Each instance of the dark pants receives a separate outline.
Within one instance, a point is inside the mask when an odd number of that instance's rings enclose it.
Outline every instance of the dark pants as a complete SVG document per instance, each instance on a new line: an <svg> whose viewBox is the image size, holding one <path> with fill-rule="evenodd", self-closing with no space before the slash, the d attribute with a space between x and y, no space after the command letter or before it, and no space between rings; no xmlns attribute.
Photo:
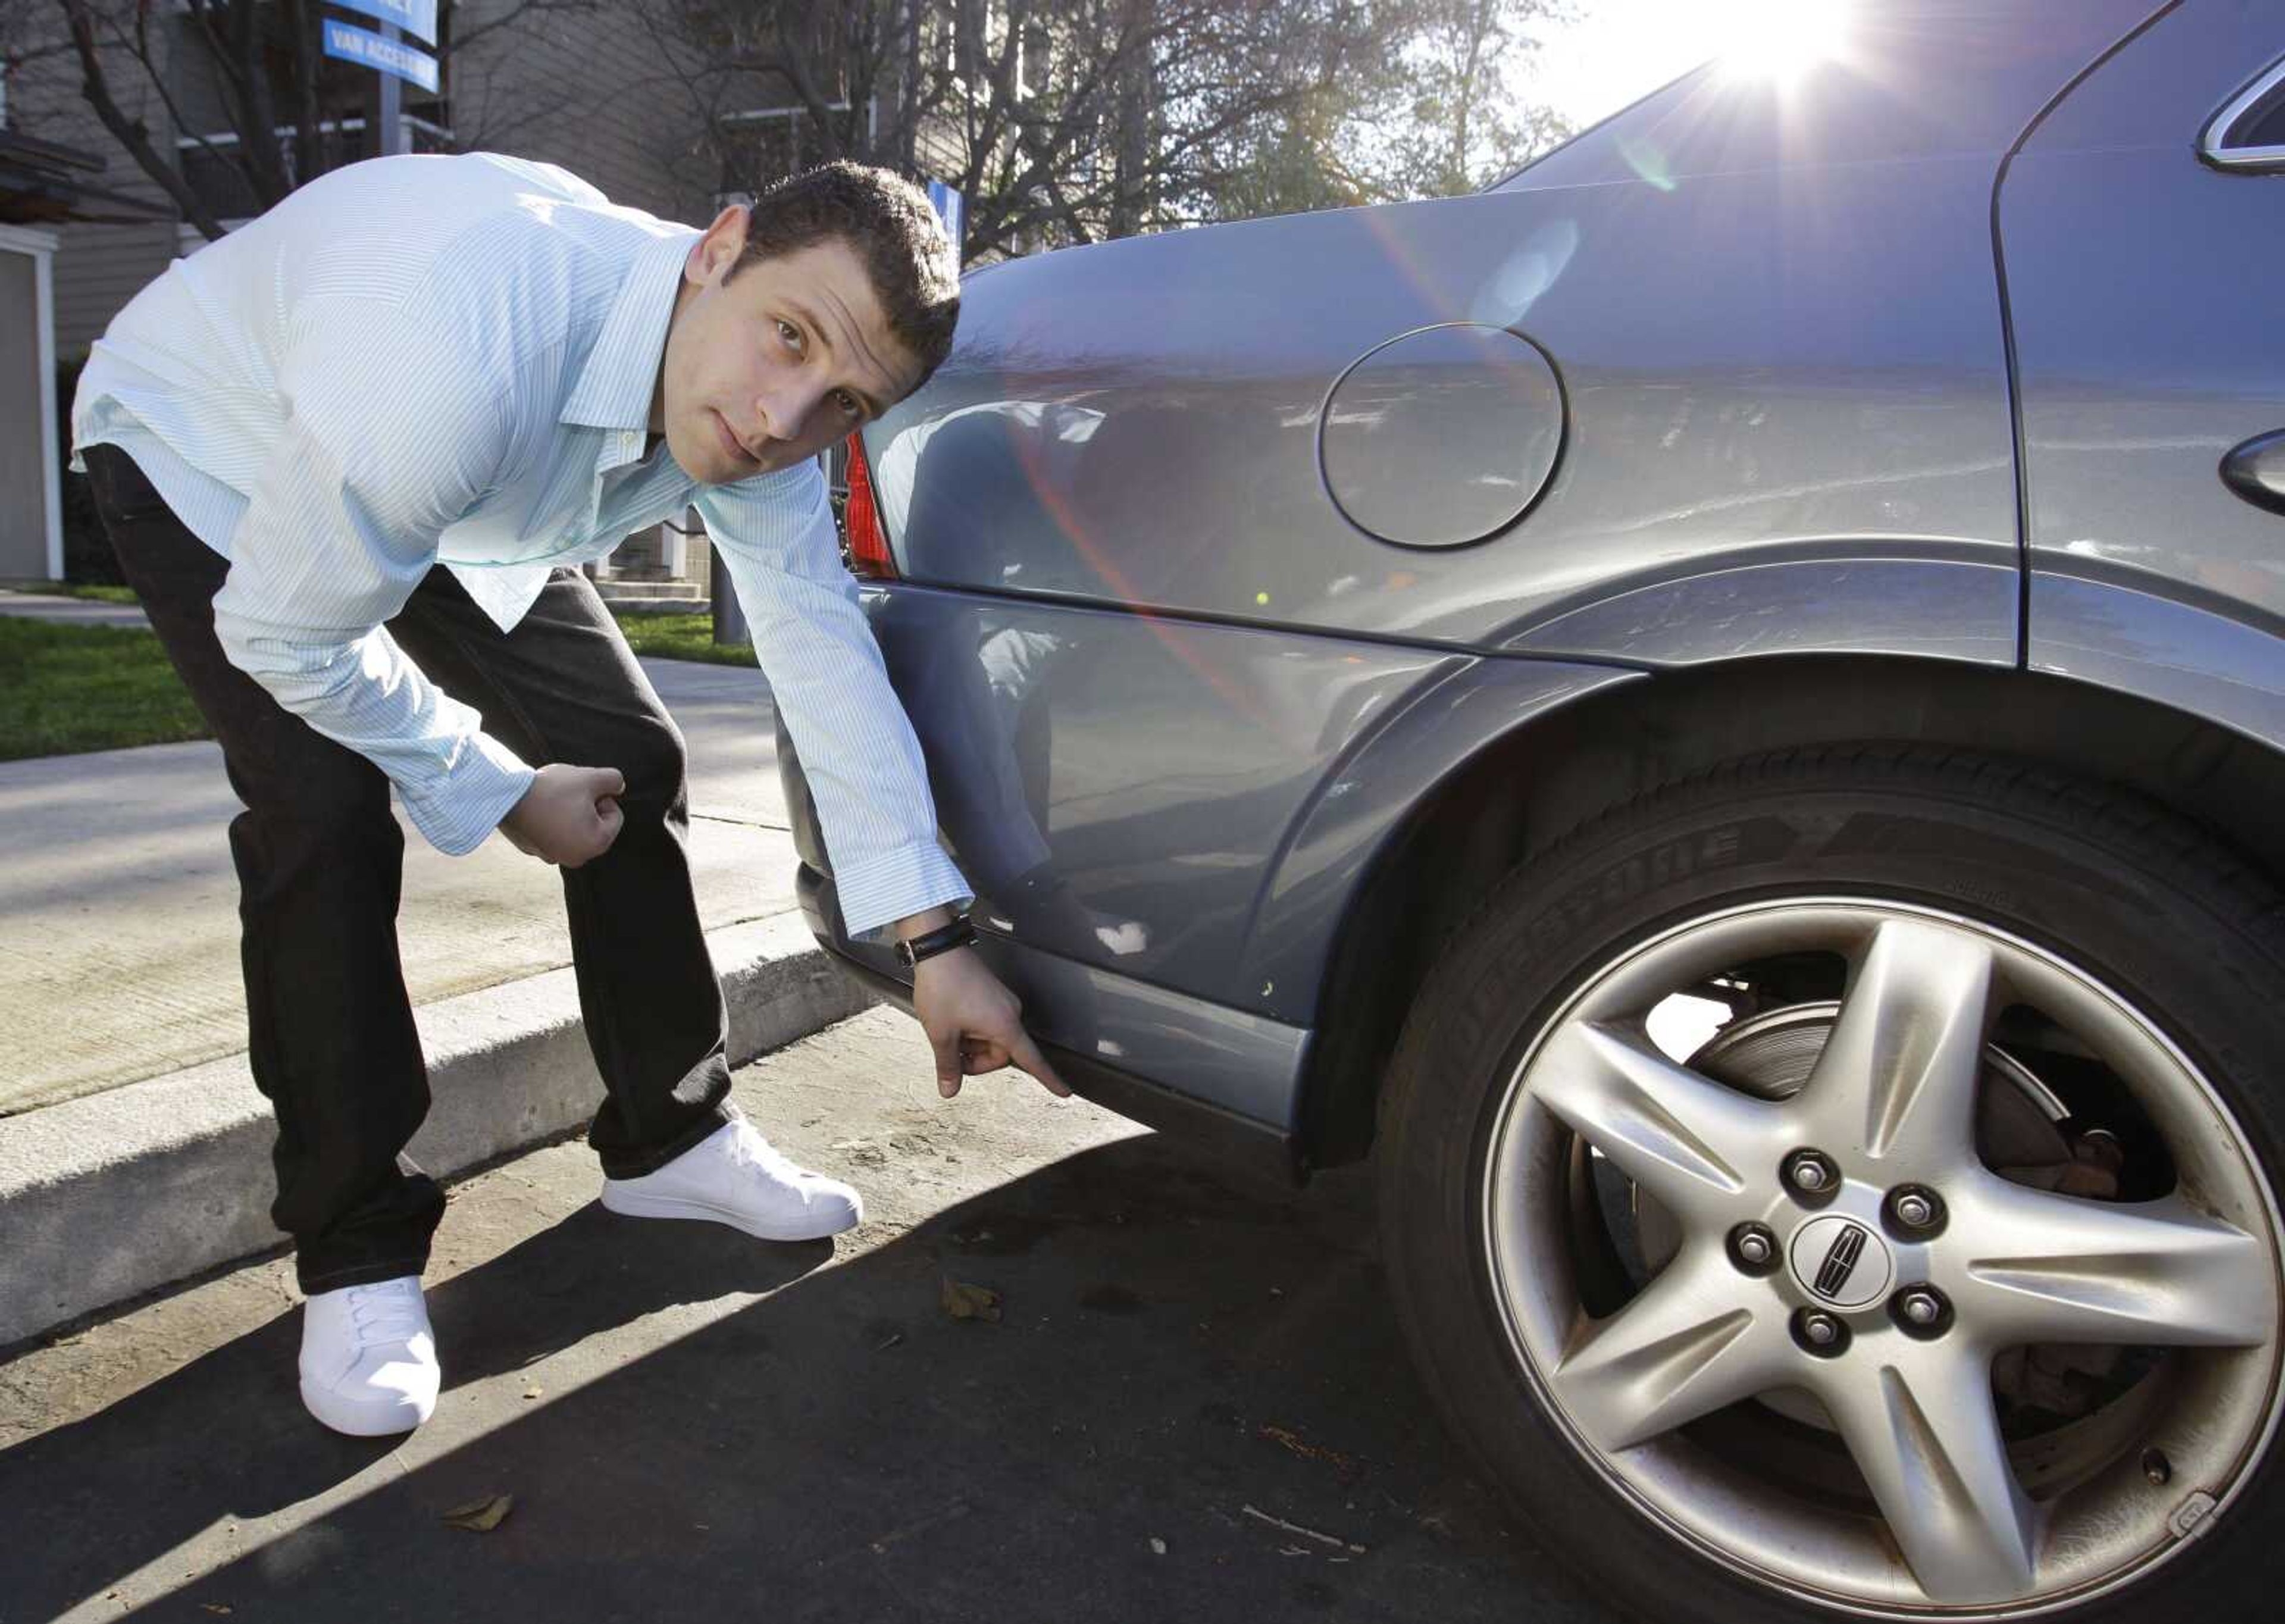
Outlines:
<svg viewBox="0 0 2285 1624"><path fill-rule="evenodd" d="M404 843L383 773L365 758L317 734L228 662L215 636L211 605L229 567L177 520L125 452L101 445L85 453L98 510L130 584L223 750L232 785L247 809L229 828L239 877L251 1069L277 1116L275 1223L293 1236L305 1293L421 1272L444 1201L438 1186L402 1155L429 1104L425 1070L395 937ZM634 1176L663 1165L731 1119L724 1007L695 908L685 844L687 821L682 739L591 584L576 570L558 570L514 632L501 633L444 569L432 569L389 630L432 681L482 713L487 731L530 762L616 767L626 779L624 827L607 855L562 875L585 1031L609 1094L588 1134L609 1176Z"/></svg>

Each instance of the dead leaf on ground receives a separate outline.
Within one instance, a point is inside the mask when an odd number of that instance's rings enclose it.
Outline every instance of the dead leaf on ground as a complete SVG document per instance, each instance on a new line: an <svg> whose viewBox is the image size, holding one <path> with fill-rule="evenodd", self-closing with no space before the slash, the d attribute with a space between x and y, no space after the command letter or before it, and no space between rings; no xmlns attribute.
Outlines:
<svg viewBox="0 0 2285 1624"><path fill-rule="evenodd" d="M996 1322L1001 1319L1000 1294L983 1286L945 1279L942 1283L941 1306L946 1314L955 1320L981 1320Z"/></svg>
<svg viewBox="0 0 2285 1624"><path fill-rule="evenodd" d="M1260 1424L1256 1428L1257 1437L1277 1443L1299 1457L1323 1462L1335 1467L1344 1479L1353 1479L1362 1471L1361 1463L1355 1457L1328 1447L1308 1442L1291 1429L1269 1424Z"/></svg>
<svg viewBox="0 0 2285 1624"><path fill-rule="evenodd" d="M514 1506L514 1496L510 1494L501 1494L484 1497L444 1512L441 1520L448 1526L471 1532L488 1533L497 1528L506 1518Z"/></svg>

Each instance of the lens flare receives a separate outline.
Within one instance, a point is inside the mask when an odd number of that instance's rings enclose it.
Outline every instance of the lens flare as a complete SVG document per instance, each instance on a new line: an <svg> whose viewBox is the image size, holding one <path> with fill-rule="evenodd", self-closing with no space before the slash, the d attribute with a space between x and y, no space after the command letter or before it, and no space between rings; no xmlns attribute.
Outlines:
<svg viewBox="0 0 2285 1624"><path fill-rule="evenodd" d="M1720 55L1724 71L1730 75L1789 83L1808 70L1839 54L1846 43L1849 7L1846 0L1742 0L1735 5Z"/></svg>

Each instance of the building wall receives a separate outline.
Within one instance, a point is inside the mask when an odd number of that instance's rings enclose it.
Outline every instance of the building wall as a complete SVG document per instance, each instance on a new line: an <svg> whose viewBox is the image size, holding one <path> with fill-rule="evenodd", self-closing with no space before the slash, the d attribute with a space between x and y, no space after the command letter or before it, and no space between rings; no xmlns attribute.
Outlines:
<svg viewBox="0 0 2285 1624"><path fill-rule="evenodd" d="M42 579L50 576L41 379L35 257L0 246L0 579Z"/></svg>
<svg viewBox="0 0 2285 1624"><path fill-rule="evenodd" d="M628 10L530 13L474 42L454 56L452 71L453 123L461 147L499 151L559 164L596 185L614 200L667 218L703 224L711 216L711 175L704 161L693 157L698 144L698 113L657 40ZM514 8L514 0L466 0L455 26L465 36Z"/></svg>
<svg viewBox="0 0 2285 1624"><path fill-rule="evenodd" d="M175 256L177 234L167 194L122 149L82 97L76 58L65 53L38 59L17 73L10 91L9 122L21 132L105 158L107 168L91 179L109 191L122 192L167 213L162 220L130 224L71 223L57 228L61 239L54 263L56 354L62 362L82 358L117 310ZM100 56L114 94L130 117L145 121L162 151L170 149L175 135L164 105L140 67L127 51L113 47ZM28 43L61 37L59 30Z"/></svg>
<svg viewBox="0 0 2285 1624"><path fill-rule="evenodd" d="M632 8L529 12L474 37L517 9L518 0L459 0L451 28L471 43L452 52L445 73L452 128L460 150L494 150L562 165L600 188L615 201L695 225L711 219L718 173L703 139L703 117L668 51ZM201 245L200 234L177 224L171 200L123 151L83 100L76 61L67 52L29 62L11 84L10 121L26 133L104 156L109 163L98 184L146 200L165 216L150 224L63 225L55 264L56 354L66 364L82 358L119 310L176 257ZM105 58L112 89L129 114L145 122L160 152L173 153L178 134L166 104L131 55L114 49ZM646 532L624 543L611 560L611 574L656 578L667 547L659 532ZM191 118L215 100L210 71L191 59L177 65L177 102ZM704 577L705 545L696 537L685 547L682 578Z"/></svg>
<svg viewBox="0 0 2285 1624"><path fill-rule="evenodd" d="M456 55L448 70L453 126L462 148L480 147L558 163L595 184L616 201L701 224L711 216L712 172L705 161L693 159L696 113L659 47L635 15L621 11L530 13L493 31ZM9 122L25 133L104 156L109 164L97 182L148 202L168 217L150 224L65 225L55 268L57 352L65 362L82 357L116 312L177 255L204 240L176 226L169 197L122 149L82 97L76 61L67 52L28 62L11 83ZM145 122L161 152L172 153L178 133L161 97L130 54L112 48L103 55L113 92L129 115ZM454 27L465 35L514 10L515 0L465 0ZM210 100L201 72L184 71L185 106Z"/></svg>

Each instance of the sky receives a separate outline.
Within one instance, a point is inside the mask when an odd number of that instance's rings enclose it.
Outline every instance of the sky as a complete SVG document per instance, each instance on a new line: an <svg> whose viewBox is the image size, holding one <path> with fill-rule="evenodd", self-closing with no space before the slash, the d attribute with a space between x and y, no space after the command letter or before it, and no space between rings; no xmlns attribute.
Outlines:
<svg viewBox="0 0 2285 1624"><path fill-rule="evenodd" d="M1582 129L1712 57L1738 48L1796 39L1821 18L1839 12L1843 0L1573 0L1577 21L1544 27L1535 69L1523 81L1524 89Z"/></svg>

